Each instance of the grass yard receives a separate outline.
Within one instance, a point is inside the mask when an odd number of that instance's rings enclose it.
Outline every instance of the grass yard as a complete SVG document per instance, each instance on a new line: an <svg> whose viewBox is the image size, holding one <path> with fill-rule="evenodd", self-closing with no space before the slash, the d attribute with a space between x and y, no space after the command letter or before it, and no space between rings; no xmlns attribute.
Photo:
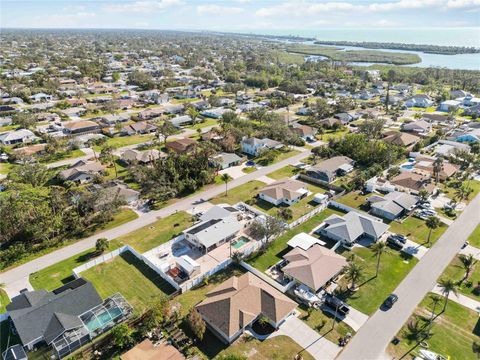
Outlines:
<svg viewBox="0 0 480 360"><path fill-rule="evenodd" d="M468 279L459 284L458 292L474 299L480 302L480 292L476 291L475 289L477 285L480 281L480 264L477 263L470 274ZM460 282L464 278L465 272L459 257L457 255L445 270L440 278L451 279Z"/></svg>
<svg viewBox="0 0 480 360"><path fill-rule="evenodd" d="M188 126L186 127L195 130L200 129L211 126L215 126L218 125L218 120L210 118L205 118L204 121L200 122L198 122L194 125Z"/></svg>
<svg viewBox="0 0 480 360"><path fill-rule="evenodd" d="M129 208L122 208L114 215L112 220L103 226L90 229L90 233L95 233L107 230L118 226L138 218L138 214L136 212Z"/></svg>
<svg viewBox="0 0 480 360"><path fill-rule="evenodd" d="M480 248L480 225L476 225L478 226L476 228L468 238L469 244L475 247Z"/></svg>
<svg viewBox="0 0 480 360"><path fill-rule="evenodd" d="M302 216L308 213L320 204L313 201L314 193L296 203L289 206L276 206L266 201L259 198L254 198L254 206L265 213L273 216L277 216L279 210L283 207L290 209L292 212L292 219L286 222L291 222L296 220Z"/></svg>
<svg viewBox="0 0 480 360"><path fill-rule="evenodd" d="M273 161L267 163L264 158L264 157L260 156L254 160L256 163L262 166L268 166L279 162L288 158L296 155L300 153L300 151L296 150L289 150L288 148L284 148L280 150L273 150L275 153L275 157Z"/></svg>
<svg viewBox="0 0 480 360"><path fill-rule="evenodd" d="M5 175L6 175L17 165L9 163L0 162L0 174Z"/></svg>
<svg viewBox="0 0 480 360"><path fill-rule="evenodd" d="M91 281L102 298L105 298L114 294L120 292L131 305L134 309L135 313L140 314L145 311L152 302L162 296L171 294L175 291L173 287L160 277L156 272L151 269L142 261L129 252L125 252L115 258L111 261L101 264L82 272L82 277Z"/></svg>
<svg viewBox="0 0 480 360"><path fill-rule="evenodd" d="M392 250L388 253L382 255L379 274L375 277L377 258L373 254L370 249L364 247L355 248L350 252L344 252L342 255L346 257L352 253L356 255L357 262L363 269L363 278L359 283L359 289L353 293L347 289L351 284L343 277L339 282L339 287L340 297L344 299L350 305L356 309L368 315L373 314L385 299L397 286L414 266L417 264L418 260L412 257L411 258L403 257L399 252Z"/></svg>
<svg viewBox="0 0 480 360"><path fill-rule="evenodd" d="M401 234L407 236L411 240L419 244L425 245L428 238L429 229L427 227L424 220L411 216L410 216L401 223L394 221L390 222L390 231L396 233ZM436 229L432 231L431 238L432 245L447 229L447 225L441 222L441 226Z"/></svg>
<svg viewBox="0 0 480 360"><path fill-rule="evenodd" d="M298 307L302 314L300 318L306 323L313 329L317 331L318 333L334 343L338 342L339 338L344 337L348 333L355 334L354 330L344 322L338 319L339 318L335 319L335 328L332 330L334 316L318 309L313 310L309 317L306 306L302 304Z"/></svg>
<svg viewBox="0 0 480 360"><path fill-rule="evenodd" d="M480 327L478 313L449 300L446 311L435 320L432 329L433 336L427 341L429 350L454 359L471 360L478 359L478 349L476 354L473 349L477 348L480 341ZM396 346L390 344L387 349L392 356L399 358L416 344L407 338L406 324L401 330L397 336L402 340L400 344ZM427 296L416 309L414 314L410 317L409 321L417 319L422 324L426 324L426 320L430 316L433 306L431 298ZM436 306L436 314L443 306L443 300ZM416 355L421 347L417 347L413 353Z"/></svg>
<svg viewBox="0 0 480 360"><path fill-rule="evenodd" d="M191 224L191 216L185 212L179 212L159 220L152 224L110 241L110 251L127 244L130 245L140 252L144 252L170 240ZM64 284L72 279L72 269L92 259L95 255L95 249L93 248L57 263L30 275L30 282L35 289L43 289L52 290Z"/></svg>
<svg viewBox="0 0 480 360"><path fill-rule="evenodd" d="M10 302L10 300L6 293L3 289L0 289L0 314L5 312L6 311L5 308Z"/></svg>
<svg viewBox="0 0 480 360"><path fill-rule="evenodd" d="M472 180L468 181L464 181L462 186L469 187L473 190L471 194L469 194L469 196L467 200L462 200L467 202L470 202L479 192L480 194L480 181L474 180ZM446 194L449 198L454 198L456 193L456 189L448 186L447 184L443 183L439 183L439 186L442 192Z"/></svg>
<svg viewBox="0 0 480 360"><path fill-rule="evenodd" d="M100 152L102 147L108 145L113 147L118 148L126 146L139 144L145 142L151 141L156 136L153 134L148 134L146 135L140 135L124 136L108 138L104 144L100 146L94 146L94 151Z"/></svg>
<svg viewBox="0 0 480 360"><path fill-rule="evenodd" d="M250 173L251 173L257 170L254 166L250 166L242 168L242 172L247 174Z"/></svg>
<svg viewBox="0 0 480 360"><path fill-rule="evenodd" d="M225 196L225 192L209 200L211 203L216 204L227 203L233 205L241 201L245 202L248 200L262 188L266 185L264 183L256 180L254 180L229 190Z"/></svg>
<svg viewBox="0 0 480 360"><path fill-rule="evenodd" d="M347 134L349 133L349 130L346 128L338 130L327 130L322 134L317 136L318 139L322 141L327 142L333 139L338 139L342 138Z"/></svg>
<svg viewBox="0 0 480 360"><path fill-rule="evenodd" d="M370 195L363 195L358 191L355 191L348 193L337 200L337 202L341 203L350 207L360 209L365 203L366 205L367 199Z"/></svg>
<svg viewBox="0 0 480 360"><path fill-rule="evenodd" d="M281 260L285 252L287 246L286 244L293 236L303 232L308 233L323 222L324 219L333 214L342 214L339 212L328 208L310 219L283 234L272 242L264 253L258 253L247 261L248 263L261 271L264 271L271 266Z"/></svg>
<svg viewBox="0 0 480 360"><path fill-rule="evenodd" d="M40 157L40 162L43 163L51 163L59 161L68 159L72 159L84 156L86 155L84 152L79 149L76 149L71 151L65 152L60 152L53 154Z"/></svg>
<svg viewBox="0 0 480 360"><path fill-rule="evenodd" d="M266 175L269 177L273 179L280 180L280 179L289 178L297 174L300 170L296 168L293 166L289 165L289 166L284 167L268 174Z"/></svg>
<svg viewBox="0 0 480 360"><path fill-rule="evenodd" d="M260 341L252 337L243 337L226 349L220 352L214 359L222 359L227 356L237 356L240 358L249 358L257 360L268 360L272 359L281 360L292 360L296 354L301 353L303 360L313 360L313 357L293 340L287 336L281 335L268 339L264 341Z"/></svg>

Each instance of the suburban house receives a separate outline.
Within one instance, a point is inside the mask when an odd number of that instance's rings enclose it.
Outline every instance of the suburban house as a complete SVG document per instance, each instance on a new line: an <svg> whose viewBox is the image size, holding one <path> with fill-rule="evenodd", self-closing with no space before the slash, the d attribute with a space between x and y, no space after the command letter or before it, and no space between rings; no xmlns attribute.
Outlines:
<svg viewBox="0 0 480 360"><path fill-rule="evenodd" d="M46 153L47 144L45 143L39 143L41 144L36 144L29 146L14 149L12 152L17 155L29 157L37 155L41 155Z"/></svg>
<svg viewBox="0 0 480 360"><path fill-rule="evenodd" d="M206 253L227 242L233 239L243 226L237 219L238 214L238 210L231 206L224 206L218 205L211 208L200 217L200 221L191 227L183 231L186 240L198 249Z"/></svg>
<svg viewBox="0 0 480 360"><path fill-rule="evenodd" d="M430 194L434 193L436 188L431 182L431 177L418 174L411 172L403 172L390 180L390 183L395 186L397 190L409 193L416 195L422 190L426 190Z"/></svg>
<svg viewBox="0 0 480 360"><path fill-rule="evenodd" d="M251 273L248 272L239 277L233 276L211 291L206 294L206 299L196 306L196 308L204 320L211 331L225 343L229 344L236 340L246 329L262 316L267 318L273 327L278 328L288 316L292 315L297 304L289 298L273 287Z"/></svg>
<svg viewBox="0 0 480 360"><path fill-rule="evenodd" d="M220 119L223 115L223 114L227 112L231 112L232 110L227 108L217 107L219 108L214 108L205 110L201 112L201 115L205 117L216 119Z"/></svg>
<svg viewBox="0 0 480 360"><path fill-rule="evenodd" d="M46 343L54 348L59 358L67 355L96 336L122 321L131 314L132 308L119 293L103 301L91 283L82 278L78 278L52 291L40 290L26 291L12 298L11 303L6 306L7 314L24 347L31 350L40 343Z"/></svg>
<svg viewBox="0 0 480 360"><path fill-rule="evenodd" d="M374 195L368 198L367 200L370 205L371 209L371 213L380 217L384 218L388 220L393 220L402 216L413 210L419 200L419 198L413 195L407 193L394 191L390 192L383 197L378 195Z"/></svg>
<svg viewBox="0 0 480 360"><path fill-rule="evenodd" d="M97 184L90 185L88 189L93 192L97 193L101 196L97 196L95 200L95 207L98 208L106 203L106 202L112 200L110 199L120 200L130 205L134 204L139 200L140 196L140 192L132 189L121 183L111 182L103 185Z"/></svg>
<svg viewBox="0 0 480 360"><path fill-rule="evenodd" d="M292 126L292 131L295 133L304 140L314 141L315 139L316 129L313 128L307 125L303 125L297 124Z"/></svg>
<svg viewBox="0 0 480 360"><path fill-rule="evenodd" d="M163 109L159 108L151 108L153 109L148 109L138 113L137 117L141 120L147 120L155 118L160 116L164 113Z"/></svg>
<svg viewBox="0 0 480 360"><path fill-rule="evenodd" d="M380 178L375 176L366 181L365 186L365 190L368 192L381 192L385 193L395 191L396 187L390 183L387 179Z"/></svg>
<svg viewBox="0 0 480 360"><path fill-rule="evenodd" d="M140 163L145 164L153 162L158 159L163 155L159 150L155 149L144 150L142 151L133 149L129 149L122 153L121 158L124 162L129 164L136 163Z"/></svg>
<svg viewBox="0 0 480 360"><path fill-rule="evenodd" d="M402 131L411 132L422 134L426 134L430 133L432 129L432 124L424 120L417 120L419 121L415 121L407 123L402 124L401 129Z"/></svg>
<svg viewBox="0 0 480 360"><path fill-rule="evenodd" d="M88 161L80 160L67 169L60 172L58 176L61 179L65 181L72 181L82 183L88 182L92 180L97 176L105 172L105 168L100 162L96 161Z"/></svg>
<svg viewBox="0 0 480 360"><path fill-rule="evenodd" d="M147 122L143 122L138 122L126 125L122 128L120 132L124 135L145 134L151 133L156 131L158 127L154 125Z"/></svg>
<svg viewBox="0 0 480 360"><path fill-rule="evenodd" d="M282 257L288 263L281 269L284 276L308 287L315 293L327 285L336 278L347 264L346 259L342 256L327 248L318 244L315 244L306 249L295 247Z"/></svg>
<svg viewBox="0 0 480 360"><path fill-rule="evenodd" d="M440 170L437 174L434 170L434 166L435 158L423 156L416 157L416 162L412 171L418 174L434 178L438 176L438 181L444 181L448 179L460 170L460 166L456 164L453 164L447 161L442 161Z"/></svg>
<svg viewBox="0 0 480 360"><path fill-rule="evenodd" d="M428 95L424 94L418 94L410 98L405 101L405 106L408 108L414 107L425 108L432 106L434 102L432 101Z"/></svg>
<svg viewBox="0 0 480 360"><path fill-rule="evenodd" d="M166 147L171 150L178 154L182 154L191 152L196 148L197 142L194 140L190 138L180 138L182 139L178 139L168 142L167 141Z"/></svg>
<svg viewBox="0 0 480 360"><path fill-rule="evenodd" d="M283 144L277 141L266 138L260 139L254 137L246 138L246 137L242 139L241 144L242 152L254 156L258 156L263 151L267 149L279 149L283 147Z"/></svg>
<svg viewBox="0 0 480 360"><path fill-rule="evenodd" d="M331 128L337 126L341 126L342 124L342 122L338 119L333 117L329 117L321 120L316 123L319 123L317 124L326 128Z"/></svg>
<svg viewBox="0 0 480 360"><path fill-rule="evenodd" d="M463 150L467 152L470 152L470 146L467 144L460 143L455 141L443 140L439 140L438 142L431 145L429 146L434 148L434 154L438 157L443 157L445 158L451 155L455 155L456 151L461 150Z"/></svg>
<svg viewBox="0 0 480 360"><path fill-rule="evenodd" d="M3 133L0 133L0 143L4 145L13 145L21 143L30 143L36 140L37 138L32 131L25 129L18 129L20 130L16 130Z"/></svg>
<svg viewBox="0 0 480 360"><path fill-rule="evenodd" d="M458 108L462 103L461 101L455 100L448 100L441 102L438 108L439 111L445 112L449 112L449 111L458 109Z"/></svg>
<svg viewBox="0 0 480 360"><path fill-rule="evenodd" d="M64 126L63 131L66 135L72 136L77 135L81 135L93 133L100 133L100 126L95 122L88 120L79 120L77 121L69 121L64 123L63 126Z"/></svg>
<svg viewBox="0 0 480 360"><path fill-rule="evenodd" d="M473 143L480 142L480 128L475 128L477 129L470 129L461 133L456 135L454 139L455 141L463 143Z"/></svg>
<svg viewBox="0 0 480 360"><path fill-rule="evenodd" d="M408 133L395 131L388 131L383 134L384 136L383 141L384 141L393 145L395 145L410 148L408 147L413 147L416 143L420 141L419 137Z"/></svg>
<svg viewBox="0 0 480 360"><path fill-rule="evenodd" d="M241 162L242 158L237 155L234 153L228 153L222 152L210 158L210 162L213 166L222 170L230 167L239 165Z"/></svg>
<svg viewBox="0 0 480 360"><path fill-rule="evenodd" d="M188 124L192 124L193 120L192 119L189 115L184 115L180 116L177 116L168 120L175 126L179 128L180 127Z"/></svg>
<svg viewBox="0 0 480 360"><path fill-rule="evenodd" d="M385 224L379 219L356 211L350 211L345 215L341 216L334 214L325 219L324 223L316 232L326 237L341 243L343 246L350 247L356 242L361 239L366 239L376 241L385 233L389 226Z"/></svg>
<svg viewBox="0 0 480 360"><path fill-rule="evenodd" d="M307 175L313 178L329 183L334 181L338 175L343 175L352 171L354 165L354 161L348 157L344 156L337 156L326 160L314 166L307 170Z"/></svg>
<svg viewBox="0 0 480 360"><path fill-rule="evenodd" d="M100 122L108 126L112 126L118 123L125 122L130 120L130 115L126 113L122 113L120 114L108 114L100 118Z"/></svg>
<svg viewBox="0 0 480 360"><path fill-rule="evenodd" d="M263 200L268 202L276 206L283 204L288 206L296 203L308 195L309 192L307 188L305 183L296 180L290 179L284 179L275 182L266 186L259 191L258 197Z"/></svg>
<svg viewBox="0 0 480 360"><path fill-rule="evenodd" d="M52 95L47 94L43 93L36 93L28 98L34 102L39 102L50 101L53 99Z"/></svg>

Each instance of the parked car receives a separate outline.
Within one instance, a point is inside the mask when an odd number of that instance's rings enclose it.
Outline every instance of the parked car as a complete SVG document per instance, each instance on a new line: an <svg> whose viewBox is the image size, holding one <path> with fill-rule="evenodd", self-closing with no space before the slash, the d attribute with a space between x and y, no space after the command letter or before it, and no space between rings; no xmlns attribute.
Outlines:
<svg viewBox="0 0 480 360"><path fill-rule="evenodd" d="M346 304L338 298L330 294L326 294L324 300L324 304L333 309L334 310L336 310L339 314L346 315L348 314L350 309L349 308L347 304Z"/></svg>
<svg viewBox="0 0 480 360"><path fill-rule="evenodd" d="M418 206L422 209L429 210L433 210L433 208L430 202L426 202L422 203Z"/></svg>
<svg viewBox="0 0 480 360"><path fill-rule="evenodd" d="M428 216L434 216L438 213L434 210L422 210L421 213L426 214Z"/></svg>
<svg viewBox="0 0 480 360"><path fill-rule="evenodd" d="M407 239L404 235L398 234L392 234L388 237L390 238L398 241L402 243L402 244L406 244Z"/></svg>
<svg viewBox="0 0 480 360"><path fill-rule="evenodd" d="M461 248L462 249L466 248L469 244L469 242L467 241L465 241Z"/></svg>
<svg viewBox="0 0 480 360"><path fill-rule="evenodd" d="M404 245L402 242L394 238L390 237L388 237L386 241L387 245L397 250L402 250Z"/></svg>
<svg viewBox="0 0 480 360"><path fill-rule="evenodd" d="M398 297L396 294L392 293L386 298L382 305L385 309L390 309L394 304L394 303L398 301Z"/></svg>
<svg viewBox="0 0 480 360"><path fill-rule="evenodd" d="M250 160L246 162L246 165L249 166L255 166L255 162L251 160Z"/></svg>

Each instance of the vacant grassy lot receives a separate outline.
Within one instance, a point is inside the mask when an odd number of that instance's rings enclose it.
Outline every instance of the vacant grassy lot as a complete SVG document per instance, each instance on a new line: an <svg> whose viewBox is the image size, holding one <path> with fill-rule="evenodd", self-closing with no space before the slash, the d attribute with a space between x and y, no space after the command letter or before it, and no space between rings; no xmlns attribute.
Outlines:
<svg viewBox="0 0 480 360"><path fill-rule="evenodd" d="M322 134L318 136L321 141L327 142L334 139L338 139L343 138L347 133L348 135L349 131L348 129L341 129L339 130L327 130Z"/></svg>
<svg viewBox="0 0 480 360"><path fill-rule="evenodd" d="M475 266L469 276L469 278L460 283L461 280L463 280L465 273L465 271L460 260L459 256L456 256L445 270L440 278L452 279L459 282L458 291L463 294L470 297L476 299L474 300L480 301L480 292L476 291L476 288L480 281L480 265L478 262Z"/></svg>
<svg viewBox="0 0 480 360"><path fill-rule="evenodd" d="M138 144L152 140L156 136L153 134L149 134L145 135L140 135L124 136L108 138L104 145L94 147L95 151L101 151L101 148L107 145L111 146L115 148L118 148L130 145L134 145Z"/></svg>
<svg viewBox="0 0 480 360"><path fill-rule="evenodd" d="M127 244L130 245L140 252L144 252L170 240L190 225L191 216L184 212L180 212L159 220L152 224L110 241L110 251ZM90 260L97 255L94 248L57 263L30 275L30 282L35 289L43 289L52 290L71 280L72 280L72 269Z"/></svg>
<svg viewBox="0 0 480 360"><path fill-rule="evenodd" d="M480 340L480 327L477 313L452 301L448 301L446 312L440 315L435 321L432 328L433 336L427 341L429 350L454 359L471 360L478 359L478 353L473 352ZM392 356L399 358L415 345L415 342L409 339L406 324L397 335L402 341L397 347L390 344L387 349ZM417 319L422 324L426 324L426 319L428 319L433 307L432 300L428 295L421 303L409 320L410 321ZM443 306L443 300L436 306L436 314L440 311ZM413 353L418 355L418 351L422 347L418 347Z"/></svg>
<svg viewBox="0 0 480 360"><path fill-rule="evenodd" d="M470 244L471 245L475 247L480 248L480 225L477 225L476 229L475 229L469 237L468 240Z"/></svg>
<svg viewBox="0 0 480 360"><path fill-rule="evenodd" d="M50 155L41 157L39 162L46 163L51 163L63 160L76 158L79 157L87 155L82 151L78 149L76 149L71 151L65 152L60 152Z"/></svg>
<svg viewBox="0 0 480 360"><path fill-rule="evenodd" d="M419 244L427 245L426 244L428 237L429 230L426 225L424 220L411 216L400 223L393 221L390 224L390 231L392 232L401 234L407 236L411 240ZM431 241L432 245L446 230L448 226L441 222L441 226L436 229L432 231L431 237Z"/></svg>
<svg viewBox="0 0 480 360"><path fill-rule="evenodd" d="M10 302L10 300L9 298L4 290L0 289L0 314L5 312L6 310L5 311L6 304L7 306Z"/></svg>
<svg viewBox="0 0 480 360"><path fill-rule="evenodd" d="M138 214L136 212L129 208L122 208L114 215L112 220L106 224L102 226L90 229L89 233L95 233L113 228L133 220L138 218Z"/></svg>
<svg viewBox="0 0 480 360"><path fill-rule="evenodd" d="M268 360L272 359L283 360L292 360L296 354L301 353L303 360L309 360L314 358L306 351L289 337L281 335L262 341L257 340L252 337L245 337L236 342L231 346L221 352L213 359L221 359L225 356L235 356L250 358L257 360ZM254 350L254 356L248 355L253 353Z"/></svg>
<svg viewBox="0 0 480 360"><path fill-rule="evenodd" d="M305 222L286 232L273 241L269 246L265 253L259 254L248 260L248 263L261 271L264 271L282 259L282 256L286 253L287 247L286 243L295 235L303 232L308 233L323 222L323 220L332 214L341 214L341 213L331 209L326 209Z"/></svg>
<svg viewBox="0 0 480 360"><path fill-rule="evenodd" d="M366 200L371 195L363 195L358 191L353 191L339 198L337 201L338 202L354 208L360 209L362 205L366 204Z"/></svg>
<svg viewBox="0 0 480 360"><path fill-rule="evenodd" d="M129 252L125 252L115 258L111 261L98 265L85 271L81 274L84 278L91 281L102 298L105 298L118 292L122 294L125 298L132 306L137 314L139 314L146 310L152 302L162 296L168 295L174 292L174 288L164 280L155 272L151 269L142 261L137 259L134 255Z"/></svg>
<svg viewBox="0 0 480 360"><path fill-rule="evenodd" d="M356 309L368 315L376 311L388 295L392 292L418 261L414 258L408 258L394 250L390 250L382 255L380 269L378 277L375 277L377 259L370 249L363 247L355 248L350 252L345 252L341 255L347 257L353 253L357 262L362 268L362 280L358 283L359 289L353 293L347 289L351 284L343 277L339 282L339 289L340 297L345 299L347 303Z"/></svg>
<svg viewBox="0 0 480 360"><path fill-rule="evenodd" d="M268 174L266 175L269 177L278 180L291 177L299 172L299 169L289 165L289 166L284 167Z"/></svg>
<svg viewBox="0 0 480 360"><path fill-rule="evenodd" d="M208 201L214 204L227 203L233 205L241 201L246 201L251 198L255 194L266 185L262 182L254 180L244 184L236 187L228 191L226 196L224 191L224 193Z"/></svg>

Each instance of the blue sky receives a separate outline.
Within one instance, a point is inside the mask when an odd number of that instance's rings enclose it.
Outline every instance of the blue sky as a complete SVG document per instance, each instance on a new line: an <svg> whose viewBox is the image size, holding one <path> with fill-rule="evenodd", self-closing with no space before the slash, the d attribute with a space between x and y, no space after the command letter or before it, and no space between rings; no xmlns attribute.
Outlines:
<svg viewBox="0 0 480 360"><path fill-rule="evenodd" d="M52 28L125 28L158 29L210 30L227 31L258 32L272 33L279 29L293 33L324 28L417 28L480 27L480 0L324 0L166 0L55 0L51 1L31 0L0 0L0 27Z"/></svg>

